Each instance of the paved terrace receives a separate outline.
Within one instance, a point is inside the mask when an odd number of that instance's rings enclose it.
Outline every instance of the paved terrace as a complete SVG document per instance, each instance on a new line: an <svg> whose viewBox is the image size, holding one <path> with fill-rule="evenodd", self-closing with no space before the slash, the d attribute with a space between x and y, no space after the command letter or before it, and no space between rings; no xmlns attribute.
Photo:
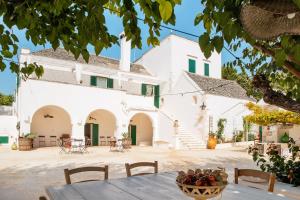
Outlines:
<svg viewBox="0 0 300 200"><path fill-rule="evenodd" d="M166 171L184 170L196 168L208 168L225 167L229 175L230 181L232 181L234 167L245 168L254 168L256 167L251 157L246 153L246 149L242 148L234 148L218 150L182 151L178 151L166 149L147 147L133 147L130 151L120 152L109 152L109 147L95 147L89 148L89 153L85 154L59 154L59 149L55 147L50 147L42 148L27 152L13 151L5 147L0 147L0 200L30 200L37 199L39 195L45 194L44 186L57 185L61 185L65 184L63 169L90 165L101 166L107 164L109 165L109 178L120 178L126 176L124 163L128 162L149 161L157 160L159 163L159 172ZM85 177L96 178L90 174L84 174ZM82 178L82 175L78 175L75 180ZM299 188L294 190L300 190Z"/></svg>

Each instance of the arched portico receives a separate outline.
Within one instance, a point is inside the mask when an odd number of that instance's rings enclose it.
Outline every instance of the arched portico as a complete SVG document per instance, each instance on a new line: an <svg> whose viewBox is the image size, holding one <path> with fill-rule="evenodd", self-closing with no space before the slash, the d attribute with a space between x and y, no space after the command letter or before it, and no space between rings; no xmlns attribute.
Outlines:
<svg viewBox="0 0 300 200"><path fill-rule="evenodd" d="M56 140L61 137L65 134L71 136L72 132L72 129L71 118L68 112L62 108L57 106L52 105L48 105L42 107L36 111L33 115L30 126L30 133L34 133L38 136L37 137L34 142L34 145L39 147L44 146L56 146Z"/></svg>
<svg viewBox="0 0 300 200"><path fill-rule="evenodd" d="M134 115L133 115L130 120L128 129L132 140L132 145L148 146L152 146L153 142L153 124L151 119L147 114L143 113L138 113Z"/></svg>
<svg viewBox="0 0 300 200"><path fill-rule="evenodd" d="M109 137L115 136L116 128L117 127L116 122L116 118L113 113L107 110L103 109L99 109L92 111L88 116L86 120L84 131L84 133L85 137L91 139L93 147L94 146L100 145L100 137L104 137L103 136L107 139Z"/></svg>

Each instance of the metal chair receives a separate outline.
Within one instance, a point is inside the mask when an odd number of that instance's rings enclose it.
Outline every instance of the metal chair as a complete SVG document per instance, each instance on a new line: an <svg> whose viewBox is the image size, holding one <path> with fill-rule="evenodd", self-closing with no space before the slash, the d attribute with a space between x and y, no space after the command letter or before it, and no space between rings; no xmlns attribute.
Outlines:
<svg viewBox="0 0 300 200"><path fill-rule="evenodd" d="M100 146L105 146L107 144L106 139L106 137L104 136L100 136Z"/></svg>
<svg viewBox="0 0 300 200"><path fill-rule="evenodd" d="M58 137L55 136L50 136L50 146L56 146L57 140L56 138Z"/></svg>
<svg viewBox="0 0 300 200"><path fill-rule="evenodd" d="M65 179L66 180L66 184L71 184L71 177L69 177L73 174L84 172L95 171L100 172L104 172L104 179L107 180L108 178L108 165L103 166L105 167L83 167L71 169L70 170L68 169L64 169ZM94 181L98 181L96 180L87 180L83 181L79 181L81 182Z"/></svg>
<svg viewBox="0 0 300 200"><path fill-rule="evenodd" d="M138 167L154 167L154 173L159 173L158 172L158 162L156 161L152 162L139 162L131 164L127 163L125 165L126 169L127 177L134 176L138 176L142 175L153 174L153 173L139 173L132 175L131 170L132 169Z"/></svg>
<svg viewBox="0 0 300 200"><path fill-rule="evenodd" d="M45 147L46 145L45 136L41 135L38 136L39 140L39 147Z"/></svg>
<svg viewBox="0 0 300 200"><path fill-rule="evenodd" d="M269 192L273 192L274 190L275 180L275 176L271 173L269 173L257 170L251 169L241 169L235 168L235 175L234 180L235 184L238 184L239 177L242 176L251 177L255 177L266 181L267 184L268 182L268 190ZM249 180L243 180L251 183L257 183L257 182ZM262 188L256 187L254 187L260 189ZM255 186L250 186L253 187Z"/></svg>

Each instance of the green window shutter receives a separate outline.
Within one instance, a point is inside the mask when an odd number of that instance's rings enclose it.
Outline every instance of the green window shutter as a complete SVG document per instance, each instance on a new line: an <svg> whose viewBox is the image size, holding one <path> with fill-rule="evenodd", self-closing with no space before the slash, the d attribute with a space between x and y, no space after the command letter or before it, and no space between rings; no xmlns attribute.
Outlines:
<svg viewBox="0 0 300 200"><path fill-rule="evenodd" d="M113 79L108 78L107 81L107 88L113 88Z"/></svg>
<svg viewBox="0 0 300 200"><path fill-rule="evenodd" d="M210 64L206 63L204 65L204 74L205 76L209 76L209 65Z"/></svg>
<svg viewBox="0 0 300 200"><path fill-rule="evenodd" d="M141 89L141 94L145 96L147 92L147 85L146 84L142 84Z"/></svg>
<svg viewBox="0 0 300 200"><path fill-rule="evenodd" d="M97 86L97 77L95 76L91 76L90 79L90 85L93 86Z"/></svg>
<svg viewBox="0 0 300 200"><path fill-rule="evenodd" d="M194 73L196 73L196 61L192 59L189 59L189 72Z"/></svg>
<svg viewBox="0 0 300 200"><path fill-rule="evenodd" d="M155 85L157 86L154 86L154 106L157 108L159 108L160 100L160 89L159 85Z"/></svg>
<svg viewBox="0 0 300 200"><path fill-rule="evenodd" d="M9 137L7 136L0 136L0 144L8 144L9 140Z"/></svg>

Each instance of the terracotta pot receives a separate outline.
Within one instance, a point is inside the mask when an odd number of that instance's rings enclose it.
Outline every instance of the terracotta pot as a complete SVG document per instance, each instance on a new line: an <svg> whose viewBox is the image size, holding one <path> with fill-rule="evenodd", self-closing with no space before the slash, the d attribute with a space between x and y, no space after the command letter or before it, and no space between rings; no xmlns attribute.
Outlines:
<svg viewBox="0 0 300 200"><path fill-rule="evenodd" d="M33 142L33 140L28 138L22 138L20 137L18 141L19 145L19 151L25 151L32 150Z"/></svg>
<svg viewBox="0 0 300 200"><path fill-rule="evenodd" d="M217 138L214 136L209 136L209 138L207 144L207 148L210 149L215 149L215 148L217 144Z"/></svg>

